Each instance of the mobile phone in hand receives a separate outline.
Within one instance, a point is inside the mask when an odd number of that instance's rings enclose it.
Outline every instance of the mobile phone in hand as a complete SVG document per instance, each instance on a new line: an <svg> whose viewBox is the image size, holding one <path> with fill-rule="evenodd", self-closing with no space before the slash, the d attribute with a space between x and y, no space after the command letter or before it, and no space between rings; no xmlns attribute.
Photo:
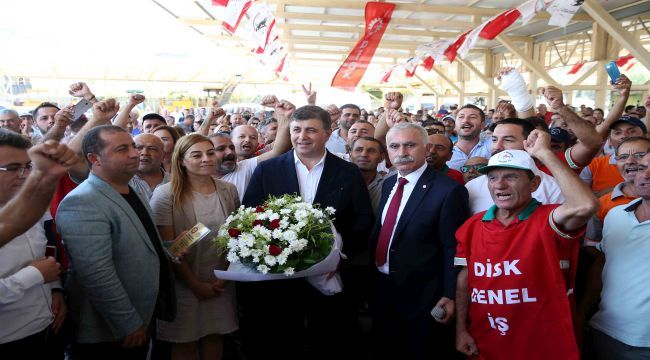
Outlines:
<svg viewBox="0 0 650 360"><path fill-rule="evenodd" d="M52 257L56 259L57 251L56 246L51 245L47 245L46 248L45 253L45 257Z"/></svg>
<svg viewBox="0 0 650 360"><path fill-rule="evenodd" d="M621 74L619 69L615 61L609 61L605 66L605 68L611 80L612 85L613 84L620 78Z"/></svg>
<svg viewBox="0 0 650 360"><path fill-rule="evenodd" d="M73 121L76 120L88 110L92 107L92 103L82 98L78 103L73 106Z"/></svg>

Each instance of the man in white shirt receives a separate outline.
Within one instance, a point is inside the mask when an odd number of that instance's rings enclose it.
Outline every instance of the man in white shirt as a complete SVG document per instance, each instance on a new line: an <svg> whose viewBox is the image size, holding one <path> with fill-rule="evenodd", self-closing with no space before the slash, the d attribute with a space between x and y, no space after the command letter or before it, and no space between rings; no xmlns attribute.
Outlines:
<svg viewBox="0 0 650 360"><path fill-rule="evenodd" d="M352 104L345 104L340 109L341 114L339 122L339 128L332 133L327 142L326 146L329 151L333 153L346 153L346 144L348 144L348 131L360 118L361 109L356 105Z"/></svg>
<svg viewBox="0 0 650 360"><path fill-rule="evenodd" d="M76 155L65 146L52 141L35 146L28 153L31 143L18 134L5 130L0 130L0 203L3 215L5 210L13 207L14 213L10 216L2 217L2 221L11 221L16 215L35 220L27 224L19 225L17 220L9 226L21 226L19 235L2 223L3 238L0 242L0 325L0 354L6 359L19 358L32 359L63 358L63 345L55 340L67 313L67 309L59 281L60 266L51 255L46 257L46 243L44 221L51 218L46 210L58 180L69 168L70 164L78 161ZM35 178L40 178L39 182L51 184L51 189L43 196L41 189L35 188L33 182ZM22 201L31 211L25 208L16 208L16 200ZM34 211L39 212L40 221L36 221ZM25 190L30 192L31 197L26 197ZM5 243L5 235L11 238Z"/></svg>
<svg viewBox="0 0 650 360"><path fill-rule="evenodd" d="M237 161L238 157L237 148L228 134L221 133L211 134L210 139L215 147L215 151L217 155L216 164L216 177L220 179L231 183L236 186L241 201L250 180L255 169L260 162L273 158L282 154L290 149L291 145L288 128L291 115L295 109L295 106L286 100L279 101L275 96L265 96L262 101L265 106L274 107L276 116L278 123L277 134L274 143L273 149L258 156L247 158ZM239 125L232 133L233 137L237 135L237 129L242 128L250 128L256 132L255 129L247 125ZM251 142L246 139L239 139L240 149L243 142Z"/></svg>
<svg viewBox="0 0 650 360"><path fill-rule="evenodd" d="M152 134L140 134L134 138L135 146L139 153L139 165L138 170L131 180L129 181L129 185L144 195L149 199L152 197L153 192L157 187L170 181L171 175L163 170L162 164L164 153L164 145L162 141L159 137Z"/></svg>

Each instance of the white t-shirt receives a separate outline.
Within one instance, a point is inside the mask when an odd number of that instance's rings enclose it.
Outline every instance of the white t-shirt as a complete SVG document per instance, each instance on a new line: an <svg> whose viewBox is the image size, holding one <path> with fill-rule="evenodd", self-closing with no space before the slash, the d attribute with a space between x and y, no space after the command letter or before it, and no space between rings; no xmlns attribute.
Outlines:
<svg viewBox="0 0 650 360"><path fill-rule="evenodd" d="M465 184L469 194L469 203L472 214L476 214L480 212L489 209L494 203L488 188L488 180L486 175L482 175L472 180ZM536 174L541 177L541 181L540 185L536 191L532 193L532 197L544 204L564 204L565 198L561 191L559 186L553 177L539 170Z"/></svg>
<svg viewBox="0 0 650 360"><path fill-rule="evenodd" d="M615 207L605 216L603 231L603 238L598 247L605 254L606 260L602 274L602 289L599 310L592 318L590 323L592 327L625 344L636 347L650 347L650 291L650 287L647 286L650 281L650 267L648 261L650 254L650 221L639 223L634 211L642 198L626 204Z"/></svg>
<svg viewBox="0 0 650 360"><path fill-rule="evenodd" d="M230 183L234 185L237 189L239 195L240 201L242 201L247 187L255 169L258 163L257 156L249 159L243 160L237 163L235 170L231 173L227 174L220 178L222 180Z"/></svg>

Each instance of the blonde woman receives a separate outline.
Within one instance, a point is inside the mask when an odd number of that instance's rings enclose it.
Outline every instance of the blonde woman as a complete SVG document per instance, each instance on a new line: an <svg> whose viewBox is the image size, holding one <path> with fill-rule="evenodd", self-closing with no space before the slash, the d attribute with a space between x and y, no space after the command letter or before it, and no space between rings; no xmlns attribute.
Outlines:
<svg viewBox="0 0 650 360"><path fill-rule="evenodd" d="M173 240L200 221L214 232L191 247L181 264L175 265L176 279L176 291L178 300L176 321L170 322L159 321L158 326L158 336L160 340L173 342L172 359L196 359L198 354L200 359L221 359L223 351L222 335L235 331L238 327L237 321L234 285L214 277L213 270L227 268L225 257L213 244L212 239L229 214L239 207L239 200L237 190L233 185L214 178L217 155L212 144L208 138L198 134L190 134L179 139L174 148L171 161L172 173L170 182L157 188L151 200L151 204L156 224L163 239L167 241Z"/></svg>

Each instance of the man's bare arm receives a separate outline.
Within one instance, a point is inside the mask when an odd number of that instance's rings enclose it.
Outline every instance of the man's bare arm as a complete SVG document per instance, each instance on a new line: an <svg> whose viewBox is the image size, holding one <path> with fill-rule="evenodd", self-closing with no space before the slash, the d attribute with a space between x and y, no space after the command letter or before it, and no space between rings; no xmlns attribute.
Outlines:
<svg viewBox="0 0 650 360"><path fill-rule="evenodd" d="M118 126L122 128L127 129L127 125L130 120L130 114L133 109L139 104L145 101L145 96L141 94L131 94L127 103L127 104L118 115L114 121L113 125Z"/></svg>
<svg viewBox="0 0 650 360"><path fill-rule="evenodd" d="M273 106L275 109L275 115L278 121L278 126L276 138L273 144L272 150L260 155L258 158L258 163L265 160L281 155L291 148L291 141L289 131L289 126L291 118L296 106L285 100L280 101L274 96L265 96L262 101L262 106Z"/></svg>
<svg viewBox="0 0 650 360"><path fill-rule="evenodd" d="M621 77L617 80L613 86L613 88L619 92L619 97L610 110L607 116L601 124L597 125L596 129L598 133L603 141L608 137L611 125L622 116L623 113L628 100L632 83L625 75L621 75Z"/></svg>
<svg viewBox="0 0 650 360"><path fill-rule="evenodd" d="M0 247L4 245L33 226L43 215L47 209L59 180L68 170L71 165L78 161L77 155L65 145L50 140L34 146L28 152L34 168L16 196L0 209Z"/></svg>

